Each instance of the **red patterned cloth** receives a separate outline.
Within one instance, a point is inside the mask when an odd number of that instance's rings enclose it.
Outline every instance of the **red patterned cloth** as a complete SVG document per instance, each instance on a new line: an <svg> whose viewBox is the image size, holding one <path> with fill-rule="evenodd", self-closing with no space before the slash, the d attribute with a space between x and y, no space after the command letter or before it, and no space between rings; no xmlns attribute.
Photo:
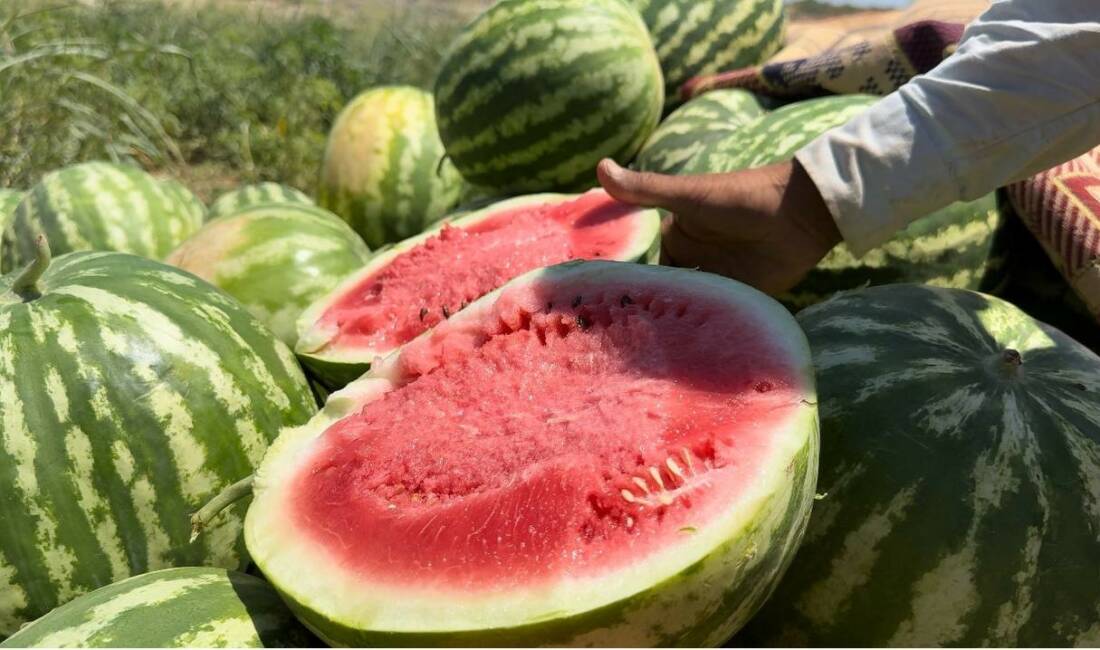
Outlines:
<svg viewBox="0 0 1100 650"><path fill-rule="evenodd" d="M1100 147L1087 154L1027 180L1008 186L1007 192L1015 210L1095 318L1100 322Z"/></svg>

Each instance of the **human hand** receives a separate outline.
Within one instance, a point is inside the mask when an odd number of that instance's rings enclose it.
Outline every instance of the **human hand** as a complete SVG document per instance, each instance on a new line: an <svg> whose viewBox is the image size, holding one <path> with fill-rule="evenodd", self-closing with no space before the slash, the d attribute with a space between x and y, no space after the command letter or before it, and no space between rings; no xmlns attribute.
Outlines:
<svg viewBox="0 0 1100 650"><path fill-rule="evenodd" d="M812 180L796 161L740 172L691 176L674 176L628 171L611 160L603 160L598 167L598 177L605 190L615 199L631 204L665 209L674 215L664 226L662 246L663 263L698 268L740 280L770 294L781 293L795 286L842 239L834 220Z"/></svg>

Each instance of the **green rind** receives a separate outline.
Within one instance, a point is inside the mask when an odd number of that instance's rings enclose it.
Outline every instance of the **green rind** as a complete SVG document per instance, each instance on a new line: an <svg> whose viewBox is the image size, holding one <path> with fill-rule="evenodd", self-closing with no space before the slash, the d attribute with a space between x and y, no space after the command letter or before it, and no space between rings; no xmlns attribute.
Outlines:
<svg viewBox="0 0 1100 650"><path fill-rule="evenodd" d="M243 507L237 507L201 539L190 541L189 515L226 486L253 472L279 428L308 420L316 408L308 386L290 351L233 299L190 274L161 263L128 254L78 252L54 259L39 283L40 296L10 292L15 273L0 278L0 484L6 486L0 501L0 634L11 634L22 624L83 593L137 573L184 564L241 567L244 549L239 537Z"/></svg>
<svg viewBox="0 0 1100 650"><path fill-rule="evenodd" d="M225 216L229 216L254 207L271 204L313 206L314 202L308 195L292 187L272 182L265 182L256 184L243 186L223 194L210 205L208 219Z"/></svg>
<svg viewBox="0 0 1100 650"><path fill-rule="evenodd" d="M9 222L14 217L14 212L24 196L25 192L16 190L0 189L0 235L6 229Z"/></svg>
<svg viewBox="0 0 1100 650"><path fill-rule="evenodd" d="M443 227L460 228L470 227L501 212L526 205L563 202L577 198L571 195L549 194L537 194L501 201L475 211L464 213L440 223L422 233L383 250L377 251L368 263L306 309L297 323L298 338L295 353L311 374L329 389L339 389L365 373L375 358L389 355L394 349L357 351L353 354L346 351L331 350L329 345L333 333L325 331L318 322L325 311L366 278L375 273L399 256L438 234ZM630 246L620 261L656 263L660 253L660 217L657 211L645 211L644 225L636 234L634 246Z"/></svg>
<svg viewBox="0 0 1100 650"><path fill-rule="evenodd" d="M523 647L529 646L620 647L713 646L721 644L745 624L771 593L799 544L808 521L816 481L819 439L813 372L807 361L801 377L807 391L799 412L789 425L800 441L785 462L785 470L764 497L751 503L753 508L737 520L744 525L700 559L647 588L604 606L562 617L548 616L537 622L512 627L431 633L365 630L342 622L310 605L292 576L267 563L268 535L279 533L261 528L253 509L246 523L246 539L253 557L303 623L331 645L358 647L387 646L458 646ZM686 292L695 281L701 286L728 285L731 301L744 300L776 319L774 336L791 336L792 355L810 355L800 332L783 324L788 317L772 301L733 282L710 275L669 268L608 262L572 262L526 274L480 299L452 318L449 323L476 319L479 311L488 310L506 288L532 282L552 282L573 277L621 279L630 272L642 283L648 276L677 276ZM283 461L300 457L302 446L325 432L336 420L358 412L363 405L380 398L394 386L386 378L402 352L398 351L386 360L386 365L333 395L325 410L306 426L286 431L274 445L257 475L255 509L271 488L272 474Z"/></svg>
<svg viewBox="0 0 1100 650"><path fill-rule="evenodd" d="M759 98L752 93L738 89L713 91L691 101L678 109L666 118L652 135L636 158L633 166L640 171L674 174L680 173L687 164L709 144L727 137L742 126L765 113Z"/></svg>
<svg viewBox="0 0 1100 650"><path fill-rule="evenodd" d="M547 191L578 191L595 185L595 167L606 156L628 164L658 124L665 96L659 61L641 16L623 0L503 0L481 15L458 36L445 59L434 86L440 134L448 155L465 179L494 193L513 194Z"/></svg>
<svg viewBox="0 0 1100 650"><path fill-rule="evenodd" d="M680 88L692 77L734 70L763 63L784 45L786 19L783 0L632 0L633 4L640 10L651 33L664 72L666 104L669 109L680 104Z"/></svg>
<svg viewBox="0 0 1100 650"><path fill-rule="evenodd" d="M1005 220L993 193L973 202L959 202L914 222L886 243L857 259L842 242L794 289L780 296L781 301L794 311L824 300L836 292L874 285L901 283L921 283L952 288L991 290L1001 282L1006 271L1002 257L995 250L994 241ZM724 138L707 143L699 154L680 169L684 173L718 173L754 168L788 160L800 149L828 130L842 125L880 99L872 96L848 95L827 97L790 104L753 120Z"/></svg>
<svg viewBox="0 0 1100 650"><path fill-rule="evenodd" d="M180 194L138 168L102 162L90 162L68 167L45 175L39 184L29 191L15 211L12 227L3 236L3 263L5 272L24 265L34 258L36 236L45 234L56 256L73 251L96 250L127 252L159 260L201 226L202 220L195 212L193 204L180 200Z"/></svg>
<svg viewBox="0 0 1100 650"><path fill-rule="evenodd" d="M300 647L317 646L317 641L295 618L273 589L261 579L242 573L220 569L191 567L167 569L133 577L99 589L66 604L28 625L2 643L0 647L136 647L159 648L213 647L221 648Z"/></svg>
<svg viewBox="0 0 1100 650"><path fill-rule="evenodd" d="M281 340L292 347L297 341L296 322L305 308L337 286L341 280L366 264L370 257L370 251L354 231L336 215L319 208L302 204L270 204L247 208L209 222L168 257L167 262L189 271L210 282L240 301Z"/></svg>
<svg viewBox="0 0 1100 650"><path fill-rule="evenodd" d="M188 206L191 220L196 220L201 223L207 219L208 215L208 210L206 205L187 187L179 181L173 178L161 179L161 182L169 193L172 193L181 204Z"/></svg>
<svg viewBox="0 0 1100 650"><path fill-rule="evenodd" d="M815 507L804 544L777 592L738 640L746 645L815 646L1095 647L1100 641L1100 540L1097 535L1100 503L1100 358L1064 334L1036 321L1008 303L974 292L897 284L844 294L798 315L812 345L819 378L823 443L820 490L826 496ZM1022 362L1017 368L1004 354L1016 350Z"/></svg>
<svg viewBox="0 0 1100 650"><path fill-rule="evenodd" d="M467 186L446 155L437 129L432 95L414 87L394 86L371 89L356 97L338 116L329 136L319 183L318 200L321 205L344 218L372 248L414 236L441 218L458 203Z"/></svg>

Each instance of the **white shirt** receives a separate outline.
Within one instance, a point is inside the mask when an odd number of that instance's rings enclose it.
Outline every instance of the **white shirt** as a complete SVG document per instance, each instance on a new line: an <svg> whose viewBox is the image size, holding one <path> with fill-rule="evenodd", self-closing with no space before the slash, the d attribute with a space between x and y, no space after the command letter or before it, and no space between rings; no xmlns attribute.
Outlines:
<svg viewBox="0 0 1100 650"><path fill-rule="evenodd" d="M1100 144L1100 0L997 0L987 12L967 27L957 52L928 74L917 77L844 126L823 135L795 154L821 192L849 248L858 256L883 243L908 223L958 200L974 200L995 189L1070 160Z"/></svg>

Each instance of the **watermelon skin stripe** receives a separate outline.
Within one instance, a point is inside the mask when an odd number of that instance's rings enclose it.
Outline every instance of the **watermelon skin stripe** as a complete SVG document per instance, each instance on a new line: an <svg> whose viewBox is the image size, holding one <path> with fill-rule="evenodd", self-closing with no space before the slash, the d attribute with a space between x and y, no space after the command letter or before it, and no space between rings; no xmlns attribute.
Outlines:
<svg viewBox="0 0 1100 650"><path fill-rule="evenodd" d="M251 647L309 647L317 645L317 640L298 623L274 590L261 579L242 573L221 569L189 567L163 570L136 576L102 588L58 608L24 628L2 643L0 647Z"/></svg>
<svg viewBox="0 0 1100 650"><path fill-rule="evenodd" d="M1100 504L1100 358L1059 331L1038 323L1007 302L973 292L906 285L895 285L847 293L798 315L811 343L819 376L823 445L820 491L828 495L816 504L805 542L775 596L738 640L745 645L1095 647L1100 641L1100 540L1097 536ZM1022 362L1013 378L1006 378L1004 354L1009 349L1019 352Z"/></svg>
<svg viewBox="0 0 1100 650"><path fill-rule="evenodd" d="M293 347L297 340L296 322L306 307L329 292L347 276L365 265L370 258L370 251L354 231L336 215L317 207L299 203L257 205L212 220L174 251L166 261L198 275L236 298L284 342Z"/></svg>
<svg viewBox="0 0 1100 650"><path fill-rule="evenodd" d="M184 206L188 212L189 220L193 222L201 223L208 218L208 211L207 207L190 189L174 178L168 178L160 181L168 193L174 195L177 201Z"/></svg>
<svg viewBox="0 0 1100 650"><path fill-rule="evenodd" d="M641 12L652 35L665 77L666 107L673 108L681 103L680 88L692 77L738 69L763 63L783 46L786 18L782 0L632 0Z"/></svg>
<svg viewBox="0 0 1100 650"><path fill-rule="evenodd" d="M49 173L27 195L16 210L11 228L4 237L3 270L8 271L26 264L34 257L34 239L39 234L45 234L55 255L81 250L109 250L132 253L160 260L183 240L201 226L202 219L189 204L180 201L179 194L137 168L101 162L90 162Z"/></svg>
<svg viewBox="0 0 1100 650"><path fill-rule="evenodd" d="M371 89L359 95L341 111L328 138L319 186L318 203L341 217L373 248L414 236L455 207L467 185L446 156L437 129L432 95L414 87L395 86Z"/></svg>
<svg viewBox="0 0 1100 650"><path fill-rule="evenodd" d="M294 204L310 206L315 202L306 194L294 188L274 182L266 182L257 184L244 186L221 195L210 207L208 217L210 219L234 214L247 209L268 204Z"/></svg>
<svg viewBox="0 0 1100 650"><path fill-rule="evenodd" d="M573 191L590 187L595 180L595 166L602 157L613 157L625 163L632 159L658 122L663 102L663 84L655 51L639 15L622 0L542 0L528 1L504 0L482 15L454 43L436 80L436 109L442 141L460 173L471 182L505 194L552 190Z"/></svg>
<svg viewBox="0 0 1100 650"><path fill-rule="evenodd" d="M819 449L817 410L812 368L806 360L802 377L807 394L800 407L776 438L785 440L769 462L775 471L764 471L746 510L722 525L723 542L655 584L585 611L582 602L608 598L607 592L618 593L625 588L617 583L605 589L598 585L577 590L577 601L568 605L578 614L532 615L536 622L494 629L423 632L364 631L305 602L325 588L324 607L348 607L342 599L332 599L333 590L363 591L344 582L348 579L327 564L302 536L280 525L287 473L313 440L339 419L355 413L394 388L389 375L401 352L396 352L369 374L331 396L324 410L309 424L284 432L273 446L257 475L256 495L246 521L245 536L251 555L301 620L326 642L338 646L589 646L594 647L719 646L751 617L771 592L802 538L813 500ZM785 315L776 303L735 283L709 275L659 267L609 262L572 262L529 273L485 296L451 318L447 323L475 322L507 287L525 283L553 282L574 276L587 278L606 277L612 282L651 275L654 281L675 277L686 287L688 278L713 291L728 291L730 300L744 299L738 307L771 316L776 324L775 336L791 337L792 355L808 354L800 331L784 325ZM301 560L317 556L308 579L301 575ZM690 554L699 551L699 546L680 550ZM361 601L359 592L347 596Z"/></svg>
<svg viewBox="0 0 1100 650"><path fill-rule="evenodd" d="M251 473L280 427L307 420L315 409L308 387L292 355L236 302L189 274L140 257L110 253L75 253L54 260L42 281L43 297L24 303L9 292L11 274L0 281L0 484L11 486L0 503L0 586L0 634L12 634L19 625L82 593L136 573L179 564L241 565L242 549L239 540L241 508L216 524L212 534L191 544L188 516L225 486Z"/></svg>

